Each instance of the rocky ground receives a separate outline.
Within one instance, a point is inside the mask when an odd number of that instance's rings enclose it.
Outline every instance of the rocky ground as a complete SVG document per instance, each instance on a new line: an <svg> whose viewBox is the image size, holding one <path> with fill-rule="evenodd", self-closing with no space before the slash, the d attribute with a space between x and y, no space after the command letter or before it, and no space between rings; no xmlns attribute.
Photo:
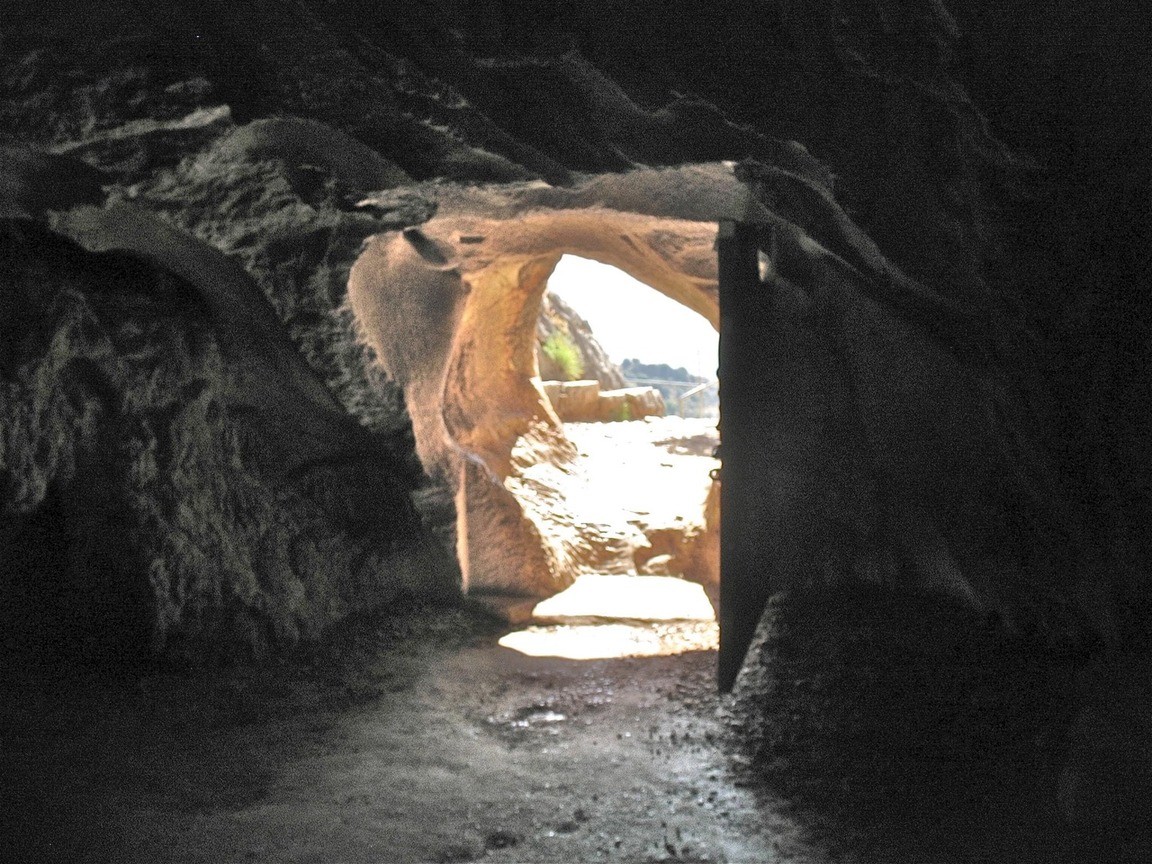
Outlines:
<svg viewBox="0 0 1152 864"><path fill-rule="evenodd" d="M678 582L698 594L693 621L654 610L594 610L574 629L571 609L556 608L530 632L537 644L569 629L602 650L610 631L628 630L636 653L689 649L685 654L581 660L529 656L496 643L505 631L477 610L425 609L405 617L361 621L338 639L302 652L280 665L186 672L170 668L104 670L14 665L5 669L4 737L5 809L15 817L8 844L23 860L134 861L682 861L821 860L798 826L758 799L739 775L727 747L730 720L714 689L715 625L701 589ZM645 422L578 425L569 430L582 455L570 476L574 512L643 545L643 529L700 525L716 422L662 418Z"/></svg>

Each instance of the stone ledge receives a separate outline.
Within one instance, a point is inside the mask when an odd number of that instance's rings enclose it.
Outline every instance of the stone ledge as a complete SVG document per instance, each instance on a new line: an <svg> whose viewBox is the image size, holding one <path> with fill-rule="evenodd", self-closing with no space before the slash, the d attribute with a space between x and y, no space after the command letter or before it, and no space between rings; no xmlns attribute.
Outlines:
<svg viewBox="0 0 1152 864"><path fill-rule="evenodd" d="M564 422L604 422L642 419L649 416L665 416L665 407L663 398L657 389L652 387L635 387L602 391L597 380L567 382L553 381L543 381L543 388L557 416Z"/></svg>

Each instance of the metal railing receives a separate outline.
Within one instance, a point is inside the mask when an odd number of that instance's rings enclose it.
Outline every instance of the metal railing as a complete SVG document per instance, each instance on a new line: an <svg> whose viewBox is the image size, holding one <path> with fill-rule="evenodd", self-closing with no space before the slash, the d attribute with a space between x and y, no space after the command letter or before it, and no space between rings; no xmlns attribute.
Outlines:
<svg viewBox="0 0 1152 864"><path fill-rule="evenodd" d="M704 382L691 382L645 378L631 378L626 376L626 381L630 384L653 386L660 385L677 388L683 387L688 389L676 397L677 411L679 415L684 416L686 407L690 398L707 391L712 388L718 388L719 384L718 379Z"/></svg>

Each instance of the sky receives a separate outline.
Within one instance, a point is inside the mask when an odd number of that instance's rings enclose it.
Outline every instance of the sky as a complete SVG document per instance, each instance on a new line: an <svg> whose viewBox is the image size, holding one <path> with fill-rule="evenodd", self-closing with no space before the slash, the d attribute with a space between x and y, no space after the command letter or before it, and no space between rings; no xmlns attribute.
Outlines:
<svg viewBox="0 0 1152 864"><path fill-rule="evenodd" d="M673 367L684 367L694 374L713 378L716 373L718 350L717 334L703 317L612 266L566 254L560 261L548 283L549 290L558 296L590 324L594 335L611 359L619 363L628 358L635 358L645 363L666 363Z"/></svg>

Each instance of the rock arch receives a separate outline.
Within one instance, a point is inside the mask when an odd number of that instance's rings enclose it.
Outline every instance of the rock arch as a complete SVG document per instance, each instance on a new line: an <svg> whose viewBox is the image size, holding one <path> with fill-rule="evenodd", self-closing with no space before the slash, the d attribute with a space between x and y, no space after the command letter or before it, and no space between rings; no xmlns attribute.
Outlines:
<svg viewBox="0 0 1152 864"><path fill-rule="evenodd" d="M440 201L440 215L422 226L375 237L352 270L348 298L366 338L388 373L405 389L419 454L429 473L445 478L456 488L459 514L458 549L470 588L545 596L564 588L575 577L577 560L588 557L577 531L565 523L562 500L548 493L516 496L528 465L547 461L561 466L575 455L540 385L535 352L535 323L548 278L563 255L574 254L617 267L719 325L714 221L701 219L689 186L679 198L674 195L681 172L667 170L600 185L595 203L588 204L589 188L564 193L538 184L491 193L463 189L460 199ZM634 183L656 180L666 189L662 214L631 212L614 199L637 196ZM728 197L731 211L744 191L723 166L710 166L711 177Z"/></svg>
<svg viewBox="0 0 1152 864"><path fill-rule="evenodd" d="M571 189L557 189L540 183L491 188L442 186L420 189L438 200L438 215L421 226L374 237L350 273L349 301L364 336L389 374L404 388L424 467L451 483L457 494L460 557L474 589L544 595L560 590L572 579L579 541L563 518L563 500L549 493L516 497L534 464L561 464L572 455L537 379L531 334L547 278L562 254L572 253L613 265L720 324L715 245L719 220L757 225L764 318L743 349L744 360L763 369L740 399L750 404L763 441L740 467L753 476L744 526L766 585L761 597L791 586L851 579L937 589L981 610L1000 606L1018 550L1006 547L996 528L1000 513L1031 495L1025 470L1009 449L1015 431L982 346L990 328L978 310L965 309L900 273L840 208L825 185L789 170L718 163L592 178Z"/></svg>

